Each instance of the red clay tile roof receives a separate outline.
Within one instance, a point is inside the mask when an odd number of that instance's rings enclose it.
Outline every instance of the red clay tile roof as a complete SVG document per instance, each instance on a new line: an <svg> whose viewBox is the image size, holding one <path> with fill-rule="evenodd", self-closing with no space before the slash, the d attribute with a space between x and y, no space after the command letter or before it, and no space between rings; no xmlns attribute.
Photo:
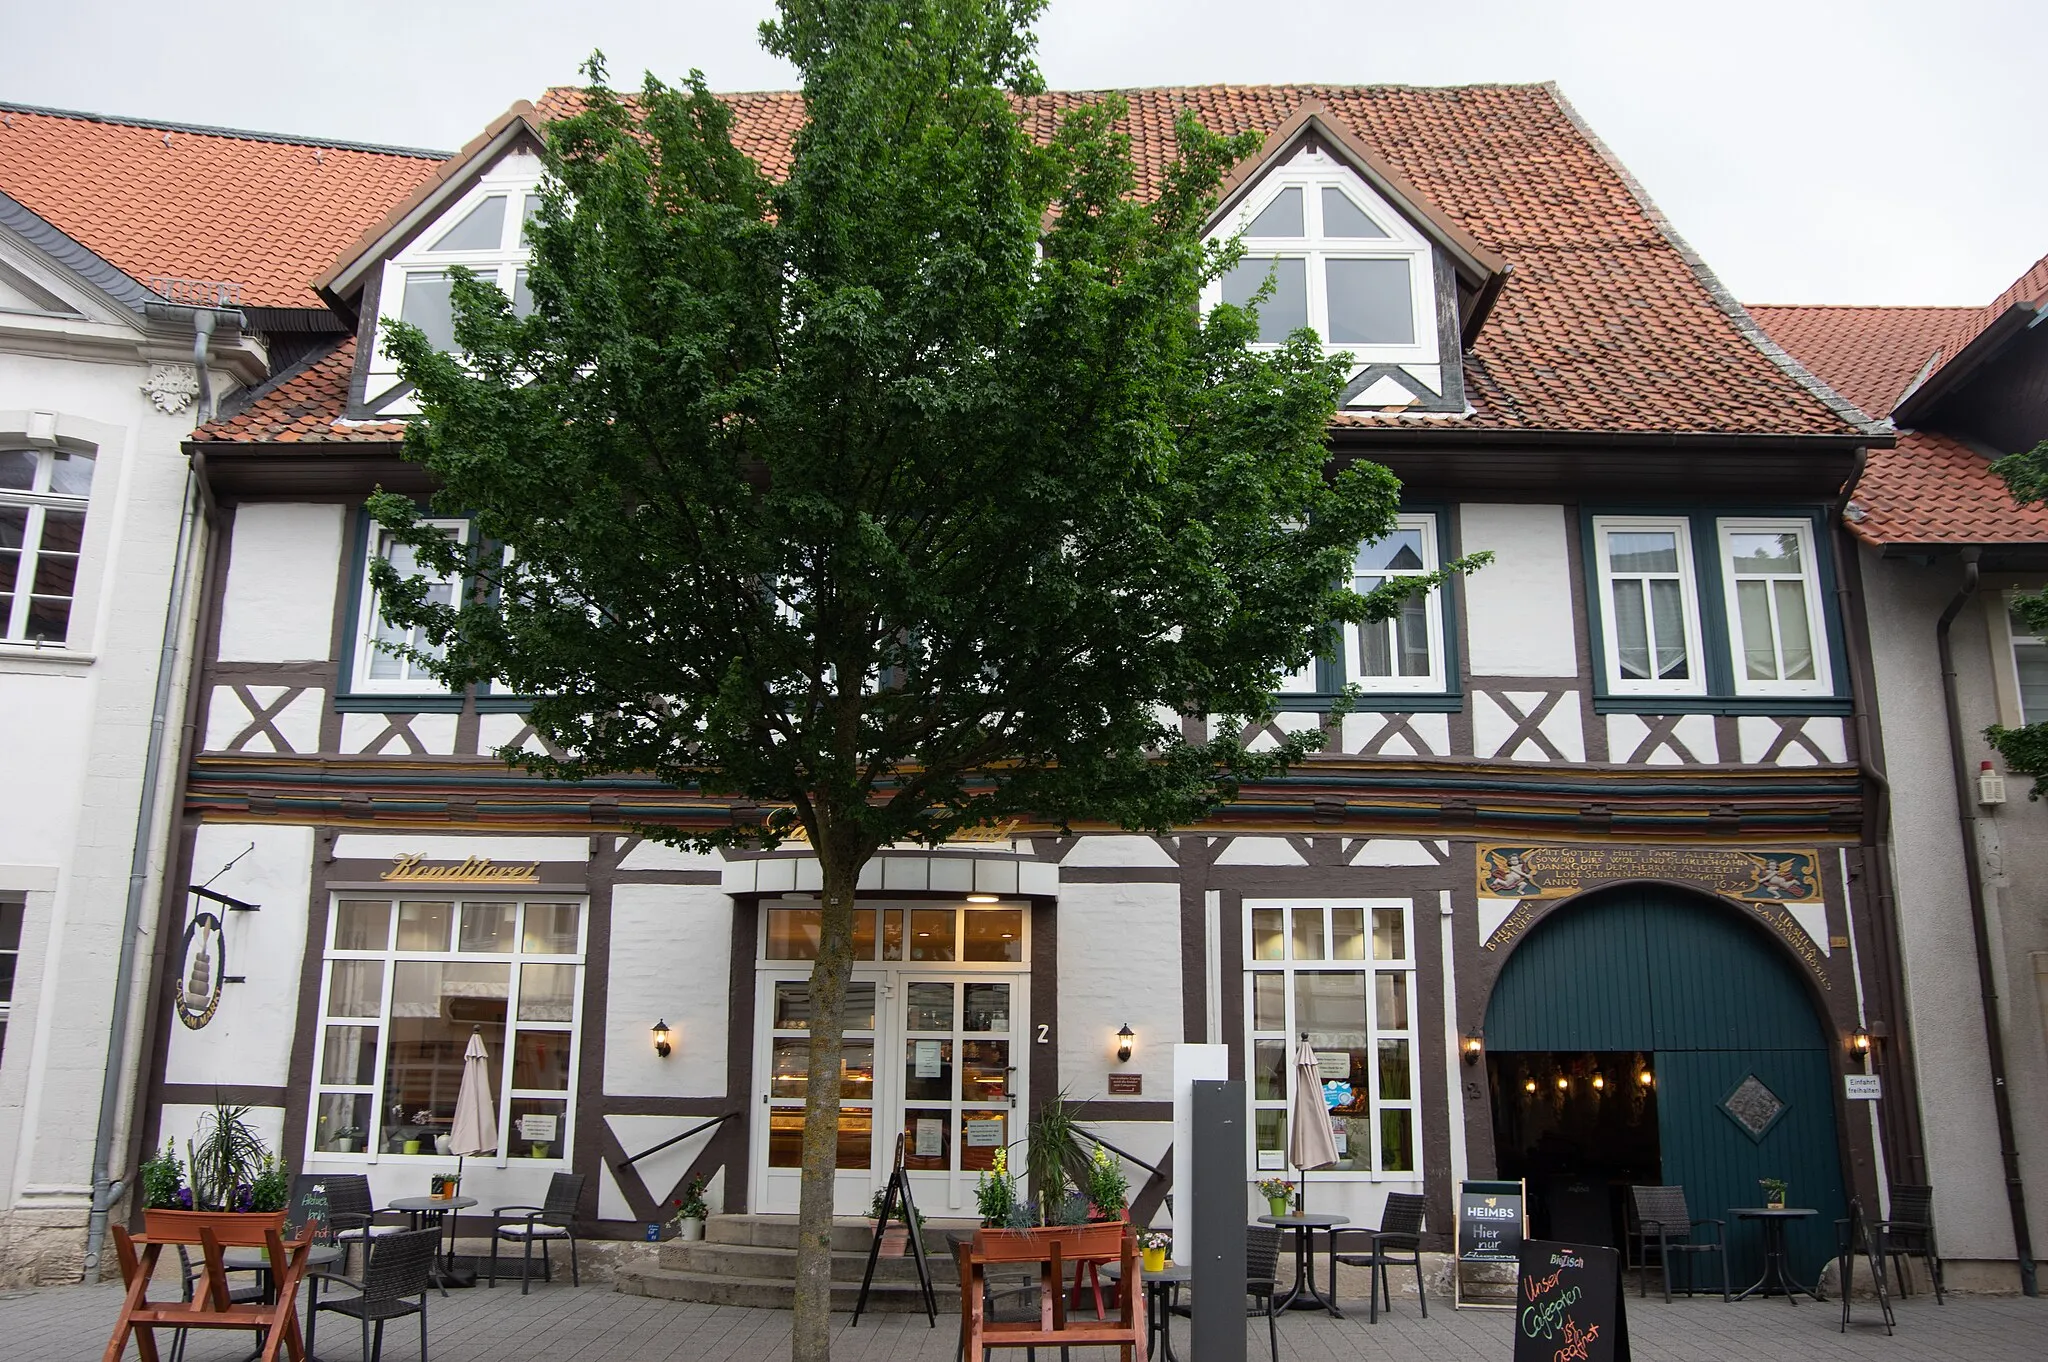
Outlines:
<svg viewBox="0 0 2048 1362"><path fill-rule="evenodd" d="M356 351L356 340L351 334L324 353L313 355L246 393L238 393L228 401L229 413L198 429L191 438L198 443L279 444L316 443L390 443L403 439L404 421L348 422L339 419L346 403Z"/></svg>
<svg viewBox="0 0 2048 1362"><path fill-rule="evenodd" d="M314 308L324 305L307 285L360 232L442 163L443 154L118 119L0 104L0 189L140 282L163 276L237 284L236 302L251 306Z"/></svg>
<svg viewBox="0 0 2048 1362"><path fill-rule="evenodd" d="M2035 303L2048 293L2048 258L2043 258L1987 307L1752 306L1749 311L1776 342L1824 381L1875 416L1884 418L1932 360L1937 369L2014 303ZM1872 449L1854 499L1864 518L1848 522L1859 537L1876 544L2015 543L2048 541L2048 507L2016 505L2002 481L1989 470L1991 455L1959 439L1934 431L1904 430L1894 449Z"/></svg>
<svg viewBox="0 0 2048 1362"><path fill-rule="evenodd" d="M1675 236L1638 188L1551 86L1406 87L1214 86L1126 91L1129 130L1144 192L1154 192L1175 151L1173 118L1189 109L1217 133L1275 129L1306 101L1318 100L1460 228L1513 269L1465 364L1472 417L1445 423L1452 429L1738 434L1852 437L1862 432L1852 408L1778 361L1741 311ZM802 122L801 96L789 92L723 95L738 115L734 141L772 176L787 173L792 138ZM1047 137L1064 111L1101 98L1101 92L1051 92L1027 102L1027 125ZM554 89L537 104L541 120L564 116L580 102L575 89ZM1413 427L1416 417L1348 412L1337 419L1347 425Z"/></svg>

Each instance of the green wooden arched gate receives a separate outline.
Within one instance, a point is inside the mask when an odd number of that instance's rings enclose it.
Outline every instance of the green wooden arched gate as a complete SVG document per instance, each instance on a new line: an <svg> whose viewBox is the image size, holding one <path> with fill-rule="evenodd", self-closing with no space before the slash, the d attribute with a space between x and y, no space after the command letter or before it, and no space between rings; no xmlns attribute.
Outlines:
<svg viewBox="0 0 2048 1362"><path fill-rule="evenodd" d="M1488 1003L1484 1035L1489 1052L1653 1051L1663 1181L1685 1187L1694 1217L1726 1217L1730 1207L1761 1204L1758 1178L1778 1177L1790 1185L1789 1205L1815 1207L1820 1215L1794 1224L1788 1237L1796 1273L1810 1285L1834 1247L1834 1220L1845 1213L1829 1041L1797 966L1739 911L1674 889L1637 885L1603 891L1557 911L1537 925L1507 961ZM1757 1226L1730 1220L1731 1276L1737 1291L1761 1269Z"/></svg>

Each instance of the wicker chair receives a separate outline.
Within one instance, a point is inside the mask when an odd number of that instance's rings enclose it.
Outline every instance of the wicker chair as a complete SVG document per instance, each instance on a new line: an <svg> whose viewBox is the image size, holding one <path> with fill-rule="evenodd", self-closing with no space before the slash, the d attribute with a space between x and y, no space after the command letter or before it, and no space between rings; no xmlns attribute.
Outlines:
<svg viewBox="0 0 2048 1362"><path fill-rule="evenodd" d="M572 1284L579 1285L574 1217L585 1179L583 1175L557 1171L552 1176L543 1206L518 1205L493 1208L492 1219L498 1222L494 1228L490 1264L490 1285L494 1288L497 1282L500 1241L522 1243L522 1294L527 1294L530 1282L531 1249L537 1241L542 1248L544 1281L551 1281L550 1242L566 1239L571 1251ZM506 1221L505 1216L520 1212L517 1219Z"/></svg>
<svg viewBox="0 0 2048 1362"><path fill-rule="evenodd" d="M1254 1304L1251 1312L1263 1313L1268 1322L1269 1344L1273 1362L1278 1362L1276 1296L1283 1231L1277 1226L1259 1224L1248 1226L1246 1232L1246 1294Z"/></svg>
<svg viewBox="0 0 2048 1362"><path fill-rule="evenodd" d="M1876 1224L1880 1256L1890 1260L1897 1268L1901 1296L1912 1295L1911 1275L1907 1269L1907 1259L1917 1257L1926 1264L1938 1304L1945 1304L1941 1261L1936 1243L1932 1209L1933 1187L1924 1185L1894 1185L1890 1194L1890 1216Z"/></svg>
<svg viewBox="0 0 2048 1362"><path fill-rule="evenodd" d="M1387 1273L1389 1265L1412 1266L1422 1315L1427 1319L1427 1299L1421 1269L1419 1242L1426 1210L1426 1199L1418 1194L1389 1193L1379 1228L1339 1227L1333 1231L1330 1300L1336 1301L1335 1269L1337 1264L1370 1268L1370 1292L1369 1322L1375 1323L1382 1296L1391 1310L1391 1291ZM1364 1236L1368 1241L1364 1252L1342 1253L1337 1251L1343 1236Z"/></svg>
<svg viewBox="0 0 2048 1362"><path fill-rule="evenodd" d="M360 1174L322 1174L318 1180L324 1185L328 1203L329 1239L343 1248L342 1273L347 1273L354 1246L401 1232L405 1227L401 1225L376 1223L376 1217L381 1213L375 1208L367 1177Z"/></svg>
<svg viewBox="0 0 2048 1362"><path fill-rule="evenodd" d="M306 1356L314 1356L314 1332L320 1312L330 1311L357 1319L361 1330L364 1362L378 1362L386 1322L416 1313L420 1320L420 1362L428 1362L427 1298L441 1234L437 1228L398 1232L372 1239L367 1247L363 1276L358 1280L335 1274L322 1274L322 1280L356 1287L357 1295L320 1301L309 1321L305 1343Z"/></svg>
<svg viewBox="0 0 2048 1362"><path fill-rule="evenodd" d="M1647 1268L1654 1247L1666 1302L1671 1302L1671 1265L1676 1254L1686 1262L1686 1296L1694 1295L1693 1261L1696 1256L1713 1255L1718 1261L1724 1302L1730 1300L1725 1242L1725 1221L1718 1219L1693 1219L1690 1214L1682 1186L1630 1186L1630 1213L1626 1239L1634 1252L1639 1279L1639 1295L1647 1295ZM1700 1227L1712 1227L1711 1242L1696 1242L1693 1236Z"/></svg>

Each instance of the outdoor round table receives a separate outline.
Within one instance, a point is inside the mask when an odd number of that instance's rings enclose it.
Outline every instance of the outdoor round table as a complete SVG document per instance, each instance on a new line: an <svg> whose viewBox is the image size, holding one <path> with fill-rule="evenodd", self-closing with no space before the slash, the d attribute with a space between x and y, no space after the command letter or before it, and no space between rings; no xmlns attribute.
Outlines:
<svg viewBox="0 0 2048 1362"><path fill-rule="evenodd" d="M1345 1318L1333 1299L1325 1299L1314 1285L1313 1262L1313 1234L1320 1229L1330 1234L1332 1253L1334 1249L1334 1228L1349 1223L1348 1217L1339 1215L1300 1214L1279 1216L1267 1215L1258 1217L1259 1222L1295 1231L1296 1279L1290 1290L1274 1302L1276 1310L1324 1308L1333 1318Z"/></svg>
<svg viewBox="0 0 2048 1362"><path fill-rule="evenodd" d="M339 1245L315 1243L307 1251L307 1269L304 1279L308 1290L304 1336L308 1362L317 1362L313 1352L317 1305L323 1273L343 1258L344 1251ZM275 1289L267 1250L258 1248L227 1249L223 1254L224 1267L230 1272L253 1272L263 1275L266 1293ZM260 1349L251 1356L260 1355Z"/></svg>
<svg viewBox="0 0 2048 1362"><path fill-rule="evenodd" d="M431 1220L434 1228L445 1229L446 1246L440 1266L434 1273L435 1284L445 1293L445 1279L453 1279L453 1251L455 1235L454 1212L478 1205L477 1199L461 1196L451 1198L427 1196L396 1199L389 1203L388 1209L408 1215L410 1230L426 1228ZM469 1281L457 1281L458 1285L471 1285Z"/></svg>
<svg viewBox="0 0 2048 1362"><path fill-rule="evenodd" d="M1738 1301L1760 1293L1767 1297L1773 1294L1783 1294L1790 1303L1796 1304L1796 1295L1802 1292L1819 1301L1823 1299L1814 1289L1799 1282L1790 1272L1784 1233L1788 1222L1817 1216L1819 1212L1814 1208L1751 1207L1729 1209L1729 1215L1734 1218L1759 1221L1762 1233L1765 1256L1763 1271L1757 1281L1733 1298Z"/></svg>

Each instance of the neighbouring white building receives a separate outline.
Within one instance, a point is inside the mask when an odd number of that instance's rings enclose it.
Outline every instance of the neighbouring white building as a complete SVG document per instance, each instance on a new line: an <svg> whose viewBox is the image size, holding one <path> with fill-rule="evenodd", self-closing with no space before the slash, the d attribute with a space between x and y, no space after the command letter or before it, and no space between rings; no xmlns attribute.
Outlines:
<svg viewBox="0 0 2048 1362"><path fill-rule="evenodd" d="M77 1280L85 1264L96 1181L112 1192L135 1164L132 1102L141 1058L161 1022L147 1005L166 830L172 821L188 716L186 680L211 517L183 442L228 394L258 382L337 325L305 285L336 249L439 163L434 156L0 105L0 1285Z"/></svg>

